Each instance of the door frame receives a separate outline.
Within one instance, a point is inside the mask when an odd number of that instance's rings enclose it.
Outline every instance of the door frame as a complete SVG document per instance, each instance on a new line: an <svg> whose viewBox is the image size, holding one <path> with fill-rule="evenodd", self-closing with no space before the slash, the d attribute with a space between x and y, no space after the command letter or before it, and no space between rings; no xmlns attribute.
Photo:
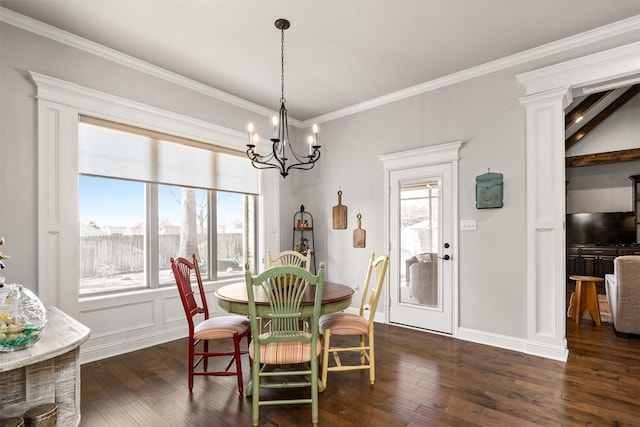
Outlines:
<svg viewBox="0 0 640 427"><path fill-rule="evenodd" d="M527 267L526 276L527 298L527 331L525 352L531 354L567 362L569 352L566 337L566 271L565 211L564 110L571 103L574 91L585 93L623 86L640 81L640 42L636 42L517 75L516 80L525 87L527 93L519 100L525 108L526 180L526 239Z"/></svg>
<svg viewBox="0 0 640 427"><path fill-rule="evenodd" d="M452 166L449 161L437 164L394 170L389 171L390 182L389 215L390 257L398 261L390 265L389 272L392 280L389 286L389 305L388 316L390 324L404 325L449 335L453 332L453 264L451 255L453 250L452 243L454 229L452 211L453 200L452 181ZM437 271L436 281L438 302L435 306L430 306L402 301L400 297L401 289L405 287L400 272L410 255L404 258L400 247L402 243L400 227L401 211L401 186L403 182L424 182L438 179L438 237L436 257ZM432 247L421 252L434 252ZM410 272L405 271L405 276Z"/></svg>
<svg viewBox="0 0 640 427"><path fill-rule="evenodd" d="M459 305L458 290L459 286L458 277L459 266L458 261L458 222L458 171L459 151L464 141L455 141L422 148L380 155L378 159L383 160L385 193L384 226L384 245L389 253L391 252L390 225L390 176L392 171L422 167L446 163L451 164L451 196L452 248L450 252L452 267L451 287L452 333L443 335L456 337L459 325ZM390 292L386 292L384 309L385 323L389 323ZM397 279L390 276L391 267L387 271L388 281ZM390 263L399 263L397 259L390 257ZM420 329L426 332L441 334L436 331ZM385 289L391 289L390 285Z"/></svg>

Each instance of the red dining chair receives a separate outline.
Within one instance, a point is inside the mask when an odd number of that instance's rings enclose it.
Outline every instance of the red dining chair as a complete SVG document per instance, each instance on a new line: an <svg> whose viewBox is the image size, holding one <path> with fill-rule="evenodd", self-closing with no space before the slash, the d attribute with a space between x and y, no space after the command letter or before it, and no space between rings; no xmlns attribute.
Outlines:
<svg viewBox="0 0 640 427"><path fill-rule="evenodd" d="M210 317L205 294L196 256L194 253L192 262L183 257L171 258L171 265L189 326L189 391L192 392L193 384L193 376L198 375L223 376L237 376L239 394L243 394L243 381L241 363L241 355L248 352L240 350L240 342L243 337L247 337L247 343L250 343L250 321L245 317L232 315L228 316ZM234 351L209 351L209 340L233 339ZM209 357L232 356L223 371L208 371L208 361ZM191 279L192 272L195 272L201 304L199 306L192 288ZM203 319L200 323L196 323L194 318L199 315L203 315ZM202 368L200 372L194 369L202 362ZM229 371L235 360L235 371ZM202 343L201 347L197 346Z"/></svg>

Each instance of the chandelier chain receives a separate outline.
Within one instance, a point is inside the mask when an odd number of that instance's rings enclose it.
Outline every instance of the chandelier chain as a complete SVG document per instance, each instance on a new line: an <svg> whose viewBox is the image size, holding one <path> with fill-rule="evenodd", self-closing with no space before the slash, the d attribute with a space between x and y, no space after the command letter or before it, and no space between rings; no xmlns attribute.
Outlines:
<svg viewBox="0 0 640 427"><path fill-rule="evenodd" d="M283 105L286 101L286 100L284 96L284 28L282 28L281 31L281 100L280 100Z"/></svg>

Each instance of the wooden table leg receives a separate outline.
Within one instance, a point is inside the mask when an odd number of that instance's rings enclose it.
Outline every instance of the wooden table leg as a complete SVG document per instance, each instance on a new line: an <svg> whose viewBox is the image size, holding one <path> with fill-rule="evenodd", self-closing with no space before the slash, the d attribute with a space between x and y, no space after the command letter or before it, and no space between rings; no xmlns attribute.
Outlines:
<svg viewBox="0 0 640 427"><path fill-rule="evenodd" d="M579 323L585 311L589 312L593 320L597 326L601 326L599 306L595 281L576 280L576 299L575 303L576 307L575 323Z"/></svg>
<svg viewBox="0 0 640 427"><path fill-rule="evenodd" d="M583 310L582 285L582 281L576 281L575 294L574 308L575 324L579 324L584 312Z"/></svg>

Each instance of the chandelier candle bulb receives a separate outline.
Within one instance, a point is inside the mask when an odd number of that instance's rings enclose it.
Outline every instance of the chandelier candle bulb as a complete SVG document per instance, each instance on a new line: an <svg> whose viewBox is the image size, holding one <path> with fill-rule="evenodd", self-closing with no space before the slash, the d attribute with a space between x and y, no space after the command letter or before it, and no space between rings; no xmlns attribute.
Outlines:
<svg viewBox="0 0 640 427"><path fill-rule="evenodd" d="M317 136L318 132L318 128L317 124L314 124L312 128L312 130L314 134L314 139L315 143L314 145L318 146L318 138Z"/></svg>
<svg viewBox="0 0 640 427"><path fill-rule="evenodd" d="M278 121L278 117L274 115L272 118L273 130L273 139L277 139L278 138L277 131Z"/></svg>
<svg viewBox="0 0 640 427"><path fill-rule="evenodd" d="M309 154L311 158L313 152L314 140L313 136L309 136L308 138L309 146Z"/></svg>
<svg viewBox="0 0 640 427"><path fill-rule="evenodd" d="M252 145L253 143L253 134L252 136L253 130L254 128L252 123L249 123L247 127L247 128L249 135L249 145Z"/></svg>

